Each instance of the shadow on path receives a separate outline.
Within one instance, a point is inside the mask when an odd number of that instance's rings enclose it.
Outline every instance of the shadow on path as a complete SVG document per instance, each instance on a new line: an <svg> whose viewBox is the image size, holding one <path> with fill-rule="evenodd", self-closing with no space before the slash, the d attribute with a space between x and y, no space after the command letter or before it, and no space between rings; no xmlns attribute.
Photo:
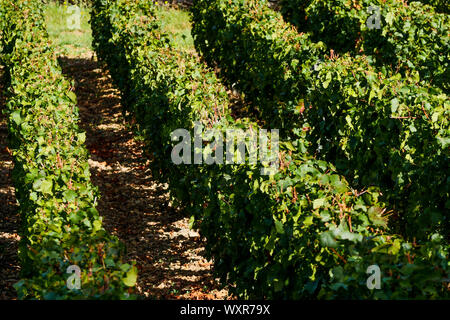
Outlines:
<svg viewBox="0 0 450 320"><path fill-rule="evenodd" d="M210 271L212 265L201 256L203 245L197 233L189 229L188 220L179 212L168 205L169 200L164 185L159 184L153 180L142 150L142 144L133 138L133 134L125 125L122 117L119 92L113 87L111 79L92 56L93 52L87 52L85 56L77 57L60 57L60 64L66 77L75 81L75 92L77 96L80 113L80 126L86 133L86 144L91 156L89 162L91 170L91 178L94 184L99 187L101 197L98 201L98 209L103 218L105 227L108 231L117 236L127 246L127 260L137 260L139 272L137 287L138 293L146 298L169 299L223 299L228 297L227 291L219 288Z"/></svg>
<svg viewBox="0 0 450 320"><path fill-rule="evenodd" d="M4 107L5 101L3 94L2 77L2 71L0 66L0 300L13 299L17 299L16 290L11 286L19 280L19 273L20 269L17 255L18 245L20 238L18 234L18 225L19 221L18 214L18 208L15 197L15 192L11 178L11 172L13 168L13 163L12 158L7 147L7 137L8 135L6 117L2 113Z"/></svg>

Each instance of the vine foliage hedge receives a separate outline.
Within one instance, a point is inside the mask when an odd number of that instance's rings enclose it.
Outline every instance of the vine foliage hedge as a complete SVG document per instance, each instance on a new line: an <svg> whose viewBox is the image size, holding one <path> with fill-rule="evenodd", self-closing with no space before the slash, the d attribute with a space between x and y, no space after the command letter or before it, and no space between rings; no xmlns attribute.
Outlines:
<svg viewBox="0 0 450 320"><path fill-rule="evenodd" d="M417 87L413 77L401 79L399 75L379 79L376 72L364 57L358 58L345 57L341 59L324 63L318 72L308 98L313 107L305 112L305 117L311 125L309 140L322 146L321 152L328 161L332 161L345 172L349 173L363 185L377 185L382 187L386 198L401 215L394 223L399 231L410 239L426 240L429 235L437 232L446 237L448 242L450 222L448 218L450 186L448 178L450 105L448 97L430 88Z"/></svg>
<svg viewBox="0 0 450 320"><path fill-rule="evenodd" d="M335 164L339 172L344 174L356 187L380 186L385 201L397 212L391 220L391 225L396 231L411 240L415 239L427 241L432 234L439 233L448 240L449 219L446 213L450 207L448 171L449 141L449 99L441 90L422 80L417 70L410 70L403 75L394 72L389 66L379 69L372 64L369 57L351 57L348 53L340 57L334 53L326 54L323 42L314 43L308 34L298 33L275 12L267 7L266 1L227 1L218 0L214 1L195 1L193 9L193 32L195 44L208 63L219 67L222 75L229 84L233 83L260 112L260 117L273 127L286 129L299 128L307 132L306 139L309 143L309 150L320 158Z"/></svg>
<svg viewBox="0 0 450 320"><path fill-rule="evenodd" d="M291 299L319 297L376 298L441 297L448 294L442 280L448 273L447 248L441 244L441 237L436 234L431 242L421 244L405 242L401 236L389 233L386 212L378 191L372 188L361 194L351 188L344 178L338 175L332 165L316 159L305 152L308 145L303 129L294 130L295 140L280 142L280 169L275 175L265 176L260 175L261 164L223 165L176 165L171 162L171 151L176 142L171 139L172 131L182 128L193 134L194 123L199 122L206 128L214 128L221 131L232 128L258 128L252 119L235 119L230 116L229 103L225 90L212 71L193 56L178 52L159 28L153 4L142 0L97 1L93 5L92 24L95 47L99 55L108 65L114 80L121 90L126 110L136 120L137 128L145 138L147 151L153 159L153 172L168 184L171 195L193 219L194 225L207 240L206 255L214 260L215 271L224 283L236 284L230 289L241 298L280 298ZM382 279L383 291L371 291L366 288L367 266L377 263L386 275Z"/></svg>
<svg viewBox="0 0 450 320"><path fill-rule="evenodd" d="M282 11L285 19L295 24L299 31L309 33L314 41L323 41L332 49L338 52L350 52L354 54L363 54L371 57L371 62L379 68L390 66L403 76L410 71L419 71L420 80L429 82L448 93L449 88L450 34L450 16L446 14L437 14L432 7L416 2L412 2L408 4L401 0L378 1L368 0L353 1L343 0L320 1L286 0L282 4ZM376 20L380 21L377 27Z"/></svg>
<svg viewBox="0 0 450 320"><path fill-rule="evenodd" d="M300 34L291 26L283 22L281 15L275 13L258 2L252 1L237 1L195 1L192 8L193 16L193 27L192 31L196 48L202 55L209 65L217 65L229 86L233 85L245 95L245 99L253 104L260 113L260 118L266 121L269 127L287 129L298 126L298 119L302 111L303 106L300 100L307 92L312 75L310 71L316 63L326 52L326 46L322 43L313 43L306 34Z"/></svg>
<svg viewBox="0 0 450 320"><path fill-rule="evenodd" d="M102 226L102 220L94 206L100 194L90 181L88 154L84 144L86 136L78 127L78 112L73 86L63 77L51 44L48 40L40 1L14 1L0 0L0 35L1 61L6 67L8 84L7 101L5 113L8 118L9 141L14 160L13 180L15 184L21 219L19 254L22 280L14 285L20 299L128 299L130 290L136 280L136 266L121 262L124 248L117 238L109 235ZM71 264L80 267L80 289L69 289L67 283L72 274L66 271Z"/></svg>
<svg viewBox="0 0 450 320"><path fill-rule="evenodd" d="M450 14L450 4L448 1L444 0L420 0L419 2L426 4L427 4L434 7L437 13L438 12Z"/></svg>

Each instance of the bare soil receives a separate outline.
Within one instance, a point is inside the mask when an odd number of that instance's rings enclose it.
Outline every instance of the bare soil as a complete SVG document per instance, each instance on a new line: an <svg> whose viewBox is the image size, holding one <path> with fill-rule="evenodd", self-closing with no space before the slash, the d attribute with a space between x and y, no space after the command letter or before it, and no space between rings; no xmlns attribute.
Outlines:
<svg viewBox="0 0 450 320"><path fill-rule="evenodd" d="M18 299L13 284L19 280L19 274L20 268L17 255L18 245L20 238L18 234L19 217L18 216L18 208L15 197L15 192L11 178L13 163L11 154L7 146L7 125L6 118L2 112L5 104L4 89L2 85L2 71L0 66L0 300Z"/></svg>
<svg viewBox="0 0 450 320"><path fill-rule="evenodd" d="M144 156L142 143L137 140L122 116L122 109L119 92L114 86L108 73L97 61L92 51L87 51L80 56L62 56L59 60L66 78L74 79L74 90L77 96L80 113L80 127L86 131L86 145L91 155L89 161L93 183L98 186L102 196L98 201L98 209L103 218L105 227L111 233L117 236L127 247L127 260L136 260L139 271L137 286L138 294L145 298L156 299L231 299L226 289L221 288L211 272L212 263L201 256L204 250L203 241L197 232L189 229L188 219L180 211L170 206L166 187L154 180L148 167L149 160Z"/></svg>

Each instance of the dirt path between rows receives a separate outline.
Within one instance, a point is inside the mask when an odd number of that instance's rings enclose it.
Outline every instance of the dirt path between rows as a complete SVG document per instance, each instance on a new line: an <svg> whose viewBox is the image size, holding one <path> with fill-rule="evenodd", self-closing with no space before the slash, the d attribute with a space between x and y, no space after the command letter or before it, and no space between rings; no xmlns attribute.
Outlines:
<svg viewBox="0 0 450 320"><path fill-rule="evenodd" d="M0 300L11 299L17 299L17 295L13 286L19 279L19 273L20 269L17 256L18 244L20 238L18 234L18 208L15 197L15 192L11 178L13 166L12 158L7 147L7 124L5 115L1 114L5 103L1 78L2 78L2 70L0 70Z"/></svg>
<svg viewBox="0 0 450 320"><path fill-rule="evenodd" d="M127 260L136 260L139 271L137 286L138 293L145 298L158 299L229 299L227 289L220 289L218 283L211 275L211 263L202 257L203 244L198 234L188 228L188 219L174 208L170 207L165 186L154 181L148 168L148 163L142 152L142 143L135 140L132 133L126 126L122 116L119 92L114 87L108 74L93 57L93 51L88 51L80 57L60 57L60 64L66 77L75 80L75 92L77 96L80 113L80 125L87 135L86 145L90 152L90 164L93 183L98 186L102 196L98 203L98 209L104 220L105 228L120 239L127 247Z"/></svg>

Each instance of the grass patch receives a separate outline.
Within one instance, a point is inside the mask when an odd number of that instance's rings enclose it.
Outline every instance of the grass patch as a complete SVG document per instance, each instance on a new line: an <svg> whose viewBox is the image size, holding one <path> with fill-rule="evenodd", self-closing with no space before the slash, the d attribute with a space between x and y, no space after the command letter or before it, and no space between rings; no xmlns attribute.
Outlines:
<svg viewBox="0 0 450 320"><path fill-rule="evenodd" d="M162 31L168 34L172 39L173 44L179 49L187 52L194 53L195 49L193 39L191 33L191 28L190 13L186 10L160 5L157 11L158 18L161 22Z"/></svg>
<svg viewBox="0 0 450 320"><path fill-rule="evenodd" d="M69 55L67 54L75 55L83 53L87 49L92 50L92 34L89 22L89 17L90 13L88 8L84 7L80 7L81 16L80 23L81 29L70 29L70 17L75 13L74 11L70 12L67 6L62 5L55 3L51 3L46 6L45 15L47 30L50 38L58 49L58 53Z"/></svg>
<svg viewBox="0 0 450 320"><path fill-rule="evenodd" d="M75 12L69 12L67 6L56 3L49 3L46 7L45 15L48 34L57 49L59 54L68 55L80 55L88 50L92 50L92 34L89 22L90 14L89 8L80 6L81 12L81 18L80 29L70 30L68 21L70 17ZM157 11L158 18L161 22L162 31L166 33L170 36L173 43L178 49L192 54L196 52L191 32L191 28L190 13L186 10L160 5Z"/></svg>

